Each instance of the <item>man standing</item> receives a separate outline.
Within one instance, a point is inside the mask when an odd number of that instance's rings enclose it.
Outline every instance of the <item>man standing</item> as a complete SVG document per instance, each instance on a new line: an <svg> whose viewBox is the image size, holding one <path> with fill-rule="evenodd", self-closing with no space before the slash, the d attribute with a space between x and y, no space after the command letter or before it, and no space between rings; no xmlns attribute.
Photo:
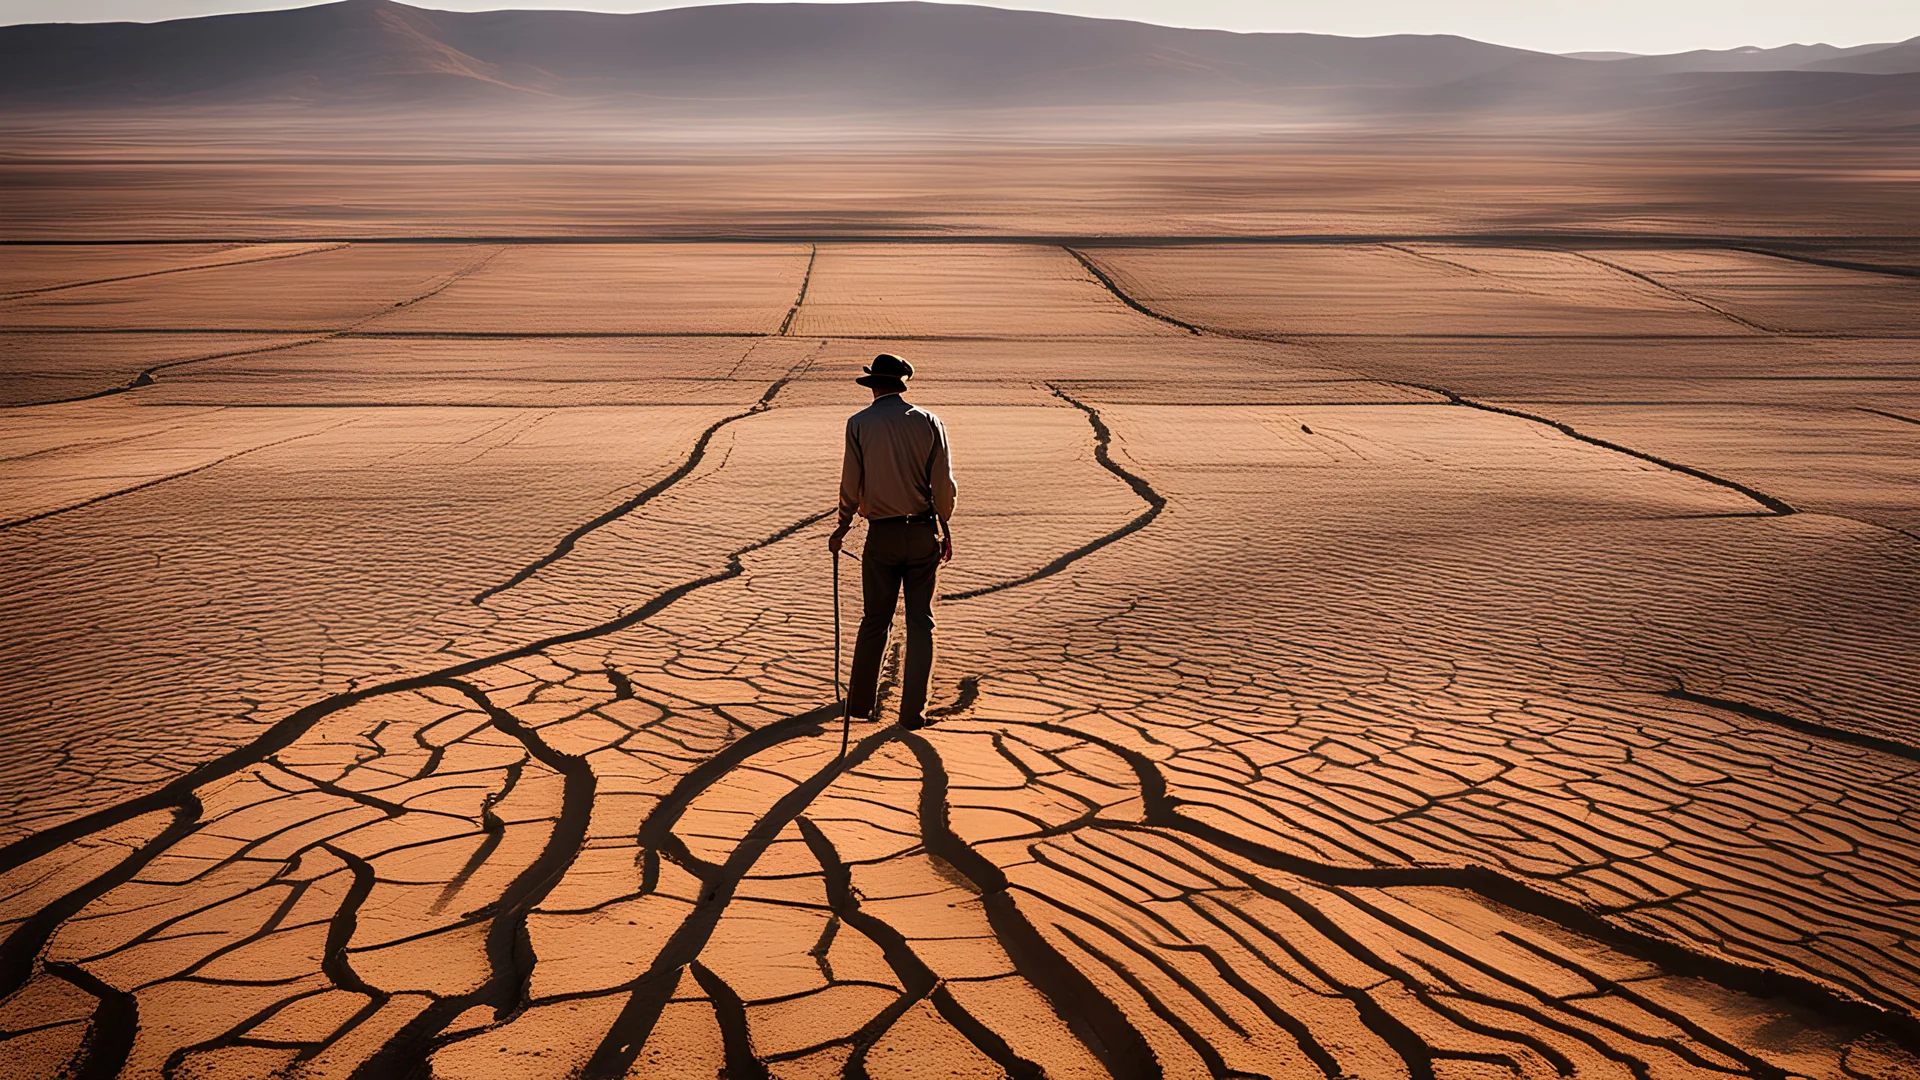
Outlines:
<svg viewBox="0 0 1920 1080"><path fill-rule="evenodd" d="M903 400L914 367L892 354L880 354L856 382L872 390L873 404L848 419L837 526L827 543L837 559L856 512L868 519L868 533L862 561L863 615L856 640L846 706L849 716L867 718L873 714L880 665L898 597L904 585L906 610L906 651L899 723L906 729L921 728L933 659L933 621L931 607L938 566L952 557L950 520L956 496L945 429L938 417Z"/></svg>

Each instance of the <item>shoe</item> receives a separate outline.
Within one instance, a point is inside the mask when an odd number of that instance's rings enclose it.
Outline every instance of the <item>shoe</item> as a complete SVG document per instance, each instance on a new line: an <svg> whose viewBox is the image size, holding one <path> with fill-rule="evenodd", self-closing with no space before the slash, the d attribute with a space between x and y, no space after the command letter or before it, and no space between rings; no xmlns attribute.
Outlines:
<svg viewBox="0 0 1920 1080"><path fill-rule="evenodd" d="M849 717L856 719L870 719L873 710L869 707L862 711L857 711L851 710L843 700L841 703L844 714Z"/></svg>
<svg viewBox="0 0 1920 1080"><path fill-rule="evenodd" d="M899 724L902 729L911 731L922 729L928 725L928 721L924 716L918 717L910 717L902 715Z"/></svg>

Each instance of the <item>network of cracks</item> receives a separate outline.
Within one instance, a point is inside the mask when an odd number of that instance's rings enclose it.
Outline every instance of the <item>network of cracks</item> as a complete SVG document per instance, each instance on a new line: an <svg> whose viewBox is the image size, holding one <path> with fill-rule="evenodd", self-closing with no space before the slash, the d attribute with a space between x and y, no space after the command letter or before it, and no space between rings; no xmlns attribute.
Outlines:
<svg viewBox="0 0 1920 1080"><path fill-rule="evenodd" d="M231 751L138 795L39 831L0 851L0 1052L20 1076L907 1077L1902 1077L1920 1073L1916 756L1898 722L1916 658L1901 652L1914 553L1904 530L1802 509L1760 487L1545 416L1410 379L1377 379L1372 401L1208 405L1143 402L1137 386L1035 377L1026 395L1063 467L1049 489L1082 492L1097 511L1065 522L982 522L969 538L1015 551L942 596L942 702L929 729L842 720L832 702L833 621L823 517L799 494L741 502L790 475L794 440L822 427L788 397L814 373L826 340L786 357L756 398L694 432L670 467L466 601L493 612L575 604L599 621L543 623L537 640L453 651L451 662L311 700ZM1097 256L1067 252L1118 310L1175 334L1231 336L1186 313L1170 317ZM681 548L690 569L629 596L593 596L598 568L652 553L648 543ZM1766 615L1787 640L1832 618L1841 601L1859 632L1795 659L1743 621ZM1790 597L1755 583L1754 567L1841 559L1851 572ZM1283 515L1254 509L1301 452L1332 460ZM1395 436L1403 488L1339 472L1342 454L1378 462L1394 426L1441 432ZM967 495L988 501L1033 484L1016 460L979 469ZM1585 517L1543 524L1536 503L1563 497L1580 475ZM1356 523L1356 499L1405 508L1400 532ZM1213 445L1245 427L1281 440L1226 457ZM775 338L800 333L812 255ZM978 408L981 438L1041 428ZM1734 678L1757 655L1780 670Z"/></svg>

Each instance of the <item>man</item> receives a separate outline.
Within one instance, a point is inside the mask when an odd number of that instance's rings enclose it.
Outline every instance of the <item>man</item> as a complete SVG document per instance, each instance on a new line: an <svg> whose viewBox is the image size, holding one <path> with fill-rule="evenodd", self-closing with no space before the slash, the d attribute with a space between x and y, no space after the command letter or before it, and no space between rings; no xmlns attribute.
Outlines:
<svg viewBox="0 0 1920 1080"><path fill-rule="evenodd" d="M872 390L873 404L848 419L837 525L827 544L837 559L856 512L869 520L862 565L863 615L856 640L846 706L849 716L865 718L873 714L880 666L899 593L905 588L906 650L900 714L901 727L914 730L925 725L924 711L933 658L933 621L931 607L938 565L952 558L950 523L956 495L945 428L936 416L903 400L913 366L892 354L880 354L855 382Z"/></svg>

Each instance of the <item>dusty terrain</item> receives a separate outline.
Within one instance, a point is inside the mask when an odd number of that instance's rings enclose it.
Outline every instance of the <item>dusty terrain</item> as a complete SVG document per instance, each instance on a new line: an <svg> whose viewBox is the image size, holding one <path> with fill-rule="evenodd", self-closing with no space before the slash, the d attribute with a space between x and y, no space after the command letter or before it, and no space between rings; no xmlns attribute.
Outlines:
<svg viewBox="0 0 1920 1080"><path fill-rule="evenodd" d="M0 1055L7 1077L1407 1077L1909 1077L1920 1074L1920 303L1910 162L1863 152L1816 175L1703 146L1656 176L1657 156L1436 156L1427 189L1409 196L1408 151L1352 147L1319 160L1274 153L1008 150L973 184L938 157L732 169L722 160L545 167L174 161L103 129L8 164L0 270L0 733ZM921 367L913 396L947 420L959 465L958 559L942 576L936 726L836 722L827 512L858 365L885 348Z"/></svg>

